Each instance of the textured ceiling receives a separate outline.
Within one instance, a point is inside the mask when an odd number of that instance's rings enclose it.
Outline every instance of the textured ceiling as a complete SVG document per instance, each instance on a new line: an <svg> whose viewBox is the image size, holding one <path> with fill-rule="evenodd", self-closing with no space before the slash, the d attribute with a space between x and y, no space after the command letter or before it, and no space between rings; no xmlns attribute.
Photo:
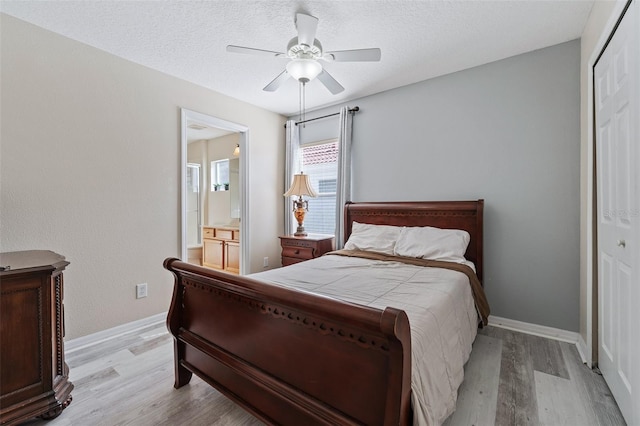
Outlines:
<svg viewBox="0 0 640 426"><path fill-rule="evenodd" d="M382 49L382 61L371 63L323 62L325 69L346 88L340 95L332 95L316 80L308 84L306 95L307 110L342 102L571 40L580 37L594 0L428 1L381 0L335 1L261 1L227 0L195 1L13 1L1 0L0 11L124 58L278 113L294 115L299 107L297 84L292 78L273 94L261 89L284 69L287 59L226 53L227 44L284 52L289 40L296 35L294 19L296 11L319 17L317 36L326 51L377 47Z"/></svg>

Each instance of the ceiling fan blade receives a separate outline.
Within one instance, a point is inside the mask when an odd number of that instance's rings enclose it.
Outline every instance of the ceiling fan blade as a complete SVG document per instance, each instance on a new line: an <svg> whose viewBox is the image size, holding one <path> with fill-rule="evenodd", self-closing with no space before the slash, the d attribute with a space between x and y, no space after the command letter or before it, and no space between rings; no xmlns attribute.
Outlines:
<svg viewBox="0 0 640 426"><path fill-rule="evenodd" d="M381 50L378 48L372 48L368 49L364 49L348 50L325 52L324 58L330 61L347 62L372 61L380 61L381 57Z"/></svg>
<svg viewBox="0 0 640 426"><path fill-rule="evenodd" d="M315 37L318 23L318 18L308 15L300 13L296 13L296 25L298 32L298 44L304 44L308 46L314 46Z"/></svg>
<svg viewBox="0 0 640 426"><path fill-rule="evenodd" d="M273 92L277 90L289 77L288 73L285 68L285 70L281 73L266 86L263 89L264 91Z"/></svg>
<svg viewBox="0 0 640 426"><path fill-rule="evenodd" d="M344 87L339 84L327 71L323 69L321 73L317 77L320 82L334 95L344 91Z"/></svg>
<svg viewBox="0 0 640 426"><path fill-rule="evenodd" d="M270 56L275 57L286 56L284 53L265 50L245 47L239 46L229 45L226 47L227 52L236 53L257 55L264 56Z"/></svg>

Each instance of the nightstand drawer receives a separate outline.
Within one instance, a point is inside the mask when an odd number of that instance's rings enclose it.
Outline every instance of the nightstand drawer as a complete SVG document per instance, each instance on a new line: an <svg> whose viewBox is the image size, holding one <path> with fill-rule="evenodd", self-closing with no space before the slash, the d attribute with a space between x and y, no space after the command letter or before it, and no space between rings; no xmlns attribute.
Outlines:
<svg viewBox="0 0 640 426"><path fill-rule="evenodd" d="M314 249L309 247L282 246L282 257L289 257L303 259L313 259Z"/></svg>
<svg viewBox="0 0 640 426"><path fill-rule="evenodd" d="M290 235L280 236L282 253L281 251L282 266L286 266L306 260L309 260L320 256L334 249L334 240L333 236L316 234L308 234L310 235L300 237Z"/></svg>
<svg viewBox="0 0 640 426"><path fill-rule="evenodd" d="M283 266L287 266L305 261L306 259L296 258L286 257L282 257L282 264Z"/></svg>
<svg viewBox="0 0 640 426"><path fill-rule="evenodd" d="M298 237L299 238L291 239L283 238L281 241L282 247L288 246L293 247L303 247L312 248L316 247L317 243L316 241L311 241L303 239Z"/></svg>

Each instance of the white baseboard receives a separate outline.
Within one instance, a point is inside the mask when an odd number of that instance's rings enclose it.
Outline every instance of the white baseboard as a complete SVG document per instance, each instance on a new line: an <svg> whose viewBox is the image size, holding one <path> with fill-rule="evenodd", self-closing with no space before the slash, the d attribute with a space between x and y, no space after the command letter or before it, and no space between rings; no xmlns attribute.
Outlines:
<svg viewBox="0 0 640 426"><path fill-rule="evenodd" d="M580 357L584 363L591 367L590 353L584 340L579 333L555 328L528 323L494 316L489 316L489 325L512 330L524 333L575 344Z"/></svg>
<svg viewBox="0 0 640 426"><path fill-rule="evenodd" d="M589 368L593 368L593 362L591 358L591 352L588 348L586 343L580 334L576 345L578 352L582 360Z"/></svg>
<svg viewBox="0 0 640 426"><path fill-rule="evenodd" d="M579 333L569 331L555 328L528 323L495 316L489 316L489 325L547 338L553 339L575 344L583 362L589 363L588 353L586 344ZM65 353L69 353L112 339L128 334L149 326L166 322L167 312L163 312L152 316L131 322L105 330L85 336L65 341Z"/></svg>
<svg viewBox="0 0 640 426"><path fill-rule="evenodd" d="M493 316L489 316L489 325L512 330L524 333L552 339L571 343L577 345L581 337L578 333L546 326L539 325Z"/></svg>
<svg viewBox="0 0 640 426"><path fill-rule="evenodd" d="M66 341L65 342L65 353L68 354L87 347L93 345L131 333L152 325L161 324L165 322L167 317L167 312L163 312L149 317L134 321L118 326L88 335Z"/></svg>

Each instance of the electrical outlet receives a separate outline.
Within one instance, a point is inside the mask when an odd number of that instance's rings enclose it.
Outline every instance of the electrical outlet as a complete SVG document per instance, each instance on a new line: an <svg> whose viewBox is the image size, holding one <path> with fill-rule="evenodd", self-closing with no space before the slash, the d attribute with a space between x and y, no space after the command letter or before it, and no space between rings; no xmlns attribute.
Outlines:
<svg viewBox="0 0 640 426"><path fill-rule="evenodd" d="M269 266L269 259L268 257L264 257L263 262L263 267L266 268Z"/></svg>
<svg viewBox="0 0 640 426"><path fill-rule="evenodd" d="M138 299L147 297L147 283L136 284L136 298Z"/></svg>

